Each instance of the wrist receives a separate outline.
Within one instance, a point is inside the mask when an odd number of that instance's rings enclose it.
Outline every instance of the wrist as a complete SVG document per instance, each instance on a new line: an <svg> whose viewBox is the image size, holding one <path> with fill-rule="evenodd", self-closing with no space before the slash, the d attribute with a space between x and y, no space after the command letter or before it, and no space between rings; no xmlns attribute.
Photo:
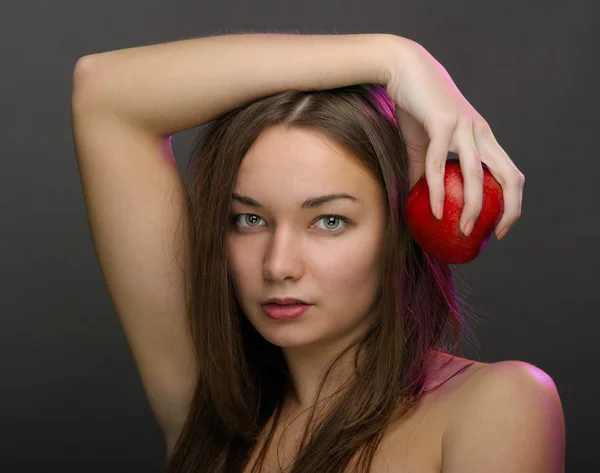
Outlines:
<svg viewBox="0 0 600 473"><path fill-rule="evenodd" d="M410 59L411 51L418 47L417 43L407 38L391 34L381 34L379 37L379 45L378 49L381 53L380 57L379 76L379 81L382 85L389 86L393 81L403 70Z"/></svg>

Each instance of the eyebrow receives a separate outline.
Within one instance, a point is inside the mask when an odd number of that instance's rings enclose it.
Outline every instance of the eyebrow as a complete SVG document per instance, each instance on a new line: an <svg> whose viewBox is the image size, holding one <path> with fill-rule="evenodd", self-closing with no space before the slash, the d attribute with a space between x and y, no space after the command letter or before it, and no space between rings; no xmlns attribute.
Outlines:
<svg viewBox="0 0 600 473"><path fill-rule="evenodd" d="M310 209L318 207L335 200L344 199L348 199L355 203L359 202L355 197L345 193L335 193L337 194L332 194L309 198L305 200L301 207L303 209ZM264 208L263 204L248 196L232 193L232 199L249 206L257 208Z"/></svg>

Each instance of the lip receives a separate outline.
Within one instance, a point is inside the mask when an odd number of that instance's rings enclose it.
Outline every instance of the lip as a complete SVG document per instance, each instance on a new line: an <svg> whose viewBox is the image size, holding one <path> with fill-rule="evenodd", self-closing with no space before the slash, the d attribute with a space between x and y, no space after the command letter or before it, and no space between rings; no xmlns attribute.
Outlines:
<svg viewBox="0 0 600 473"><path fill-rule="evenodd" d="M264 304L275 303L283 305L286 304L292 304L296 302L309 305L306 301L292 297L286 297L278 298L280 297L276 297L268 299L262 303Z"/></svg>
<svg viewBox="0 0 600 473"><path fill-rule="evenodd" d="M286 320L299 318L303 315L310 309L312 305L308 304L288 305L281 305L271 303L267 304L262 304L261 306L264 312L269 318L279 320Z"/></svg>

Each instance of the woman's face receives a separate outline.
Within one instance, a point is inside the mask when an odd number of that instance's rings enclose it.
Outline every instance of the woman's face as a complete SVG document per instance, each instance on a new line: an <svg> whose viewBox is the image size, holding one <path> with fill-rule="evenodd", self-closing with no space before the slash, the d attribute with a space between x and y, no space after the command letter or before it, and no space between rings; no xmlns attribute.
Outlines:
<svg viewBox="0 0 600 473"><path fill-rule="evenodd" d="M264 130L253 144L242 161L234 187L234 194L250 197L262 206L256 207L232 199L227 239L227 253L237 297L246 316L258 332L270 342L280 347L321 346L347 339L357 334L369 313L381 283L381 247L387 222L386 195L360 162L347 154L337 143L316 130L275 126ZM272 297L294 297L313 305L299 319L273 320L262 311L262 303ZM333 200L314 208L302 208L306 199L342 192L354 197ZM349 218L347 223L329 215L341 215Z"/></svg>

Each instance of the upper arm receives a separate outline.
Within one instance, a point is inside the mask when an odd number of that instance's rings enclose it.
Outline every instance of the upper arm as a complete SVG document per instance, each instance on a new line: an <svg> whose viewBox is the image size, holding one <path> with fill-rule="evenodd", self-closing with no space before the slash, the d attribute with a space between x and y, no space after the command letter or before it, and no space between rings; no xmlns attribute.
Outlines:
<svg viewBox="0 0 600 473"><path fill-rule="evenodd" d="M541 370L525 362L508 361L491 365L472 381L472 385L444 434L442 453L442 473L560 473L564 473L565 449L565 430L563 410L555 384L549 376Z"/></svg>
<svg viewBox="0 0 600 473"><path fill-rule="evenodd" d="M167 440L176 437L186 417L197 379L196 355L187 322L184 287L184 274L189 251L187 247L188 195L176 165L168 138L152 137L100 111L87 100L84 79L77 77L71 104L73 133L79 172L92 239L103 278L131 351L152 410Z"/></svg>

